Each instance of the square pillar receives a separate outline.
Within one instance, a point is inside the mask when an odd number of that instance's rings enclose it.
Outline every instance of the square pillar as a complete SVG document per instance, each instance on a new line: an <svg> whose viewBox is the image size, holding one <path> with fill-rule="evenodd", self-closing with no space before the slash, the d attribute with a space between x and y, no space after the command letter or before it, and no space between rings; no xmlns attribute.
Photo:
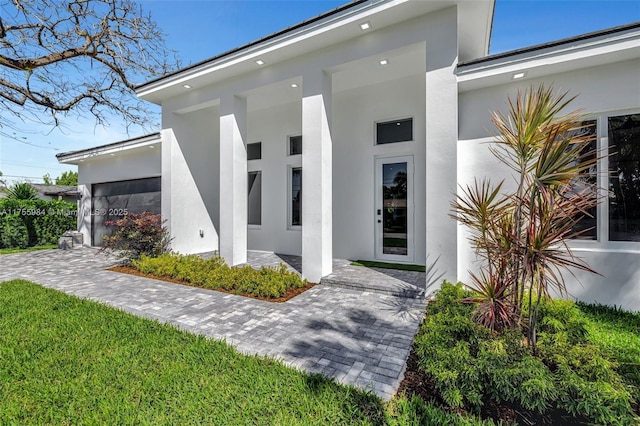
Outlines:
<svg viewBox="0 0 640 426"><path fill-rule="evenodd" d="M432 33L427 34L425 71L426 135L426 253L429 259L439 259L436 267L446 280L457 283L457 235L458 229L456 221L449 217L450 203L457 189L458 100L458 90L455 70L457 62L458 43L457 36L457 16L456 7L440 12L437 24L428 29Z"/></svg>
<svg viewBox="0 0 640 426"><path fill-rule="evenodd" d="M303 75L302 120L302 138L303 142L302 155L302 275L311 282L319 282L322 277L332 272L332 157L331 112L332 93L331 76L320 70Z"/></svg>
<svg viewBox="0 0 640 426"><path fill-rule="evenodd" d="M220 242L219 255L231 266L246 263L247 259L247 206L248 178L246 145L247 123L247 108L246 99L232 95L220 98L220 220Z"/></svg>

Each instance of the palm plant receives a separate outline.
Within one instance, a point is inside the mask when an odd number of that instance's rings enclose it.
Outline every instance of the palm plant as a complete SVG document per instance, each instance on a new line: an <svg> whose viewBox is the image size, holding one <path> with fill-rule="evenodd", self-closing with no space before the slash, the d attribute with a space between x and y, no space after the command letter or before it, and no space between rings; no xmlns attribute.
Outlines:
<svg viewBox="0 0 640 426"><path fill-rule="evenodd" d="M17 183L12 186L6 190L7 198L17 200L32 200L37 198L37 192L32 186L27 183Z"/></svg>
<svg viewBox="0 0 640 426"><path fill-rule="evenodd" d="M566 296L567 290L562 273L574 268L594 272L586 263L572 253L566 241L588 230L575 231L576 225L599 201L587 175L597 160L596 155L588 149L592 137L580 131L582 120L579 112L561 113L574 98L567 98L567 93L556 95L551 87L542 86L537 89L531 88L523 94L519 92L514 103L510 98L508 114L492 113L492 121L497 130L496 144L490 149L496 158L515 172L517 185L514 193L502 194L503 181L494 186L488 179L463 188L452 204L454 218L471 229L470 241L477 254L483 261L483 272L478 276L472 274L477 297L464 300L476 304L476 319L494 329L512 325L526 328L528 340L536 352L536 323L540 301L555 292ZM528 318L523 318L523 312L528 312Z"/></svg>

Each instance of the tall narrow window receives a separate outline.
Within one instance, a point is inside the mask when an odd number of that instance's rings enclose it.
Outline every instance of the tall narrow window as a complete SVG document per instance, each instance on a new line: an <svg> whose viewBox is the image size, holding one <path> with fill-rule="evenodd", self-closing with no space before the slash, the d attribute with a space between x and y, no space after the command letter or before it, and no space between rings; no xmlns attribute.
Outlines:
<svg viewBox="0 0 640 426"><path fill-rule="evenodd" d="M594 161L597 155L597 120L589 120L581 123L582 127L573 132L570 136L584 137L590 140L590 143L585 146L581 153L581 162ZM597 240L597 231L596 227L597 223L597 209L595 206L583 214L582 217L572 230L581 233L575 238L582 240ZM585 191L589 191L588 196L593 198L597 197L597 164L594 162L587 172L573 184L573 190L577 192Z"/></svg>
<svg viewBox="0 0 640 426"><path fill-rule="evenodd" d="M247 144L247 160L257 160L261 159L261 142L256 142L258 143L253 143Z"/></svg>
<svg viewBox="0 0 640 426"><path fill-rule="evenodd" d="M640 114L632 114L612 117L608 118L609 161L609 240L614 241L640 241Z"/></svg>
<svg viewBox="0 0 640 426"><path fill-rule="evenodd" d="M248 172L248 225L261 225L261 171Z"/></svg>
<svg viewBox="0 0 640 426"><path fill-rule="evenodd" d="M289 137L289 154L290 156L302 154L302 136L298 135L299 136L293 136Z"/></svg>
<svg viewBox="0 0 640 426"><path fill-rule="evenodd" d="M291 206L290 215L290 226L301 226L301 208L302 186L302 168L291 168L290 208Z"/></svg>
<svg viewBox="0 0 640 426"><path fill-rule="evenodd" d="M396 120L385 122L380 122L376 124L376 144L384 144L401 142L412 141L413 139L413 121L411 117L407 119Z"/></svg>

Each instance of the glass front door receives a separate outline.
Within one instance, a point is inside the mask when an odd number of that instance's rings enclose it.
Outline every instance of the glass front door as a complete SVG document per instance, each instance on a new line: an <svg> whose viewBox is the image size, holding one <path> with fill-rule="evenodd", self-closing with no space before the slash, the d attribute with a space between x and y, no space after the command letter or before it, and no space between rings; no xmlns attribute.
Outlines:
<svg viewBox="0 0 640 426"><path fill-rule="evenodd" d="M375 213L376 237L376 257L385 260L412 261L413 256L413 238L412 231L413 217L412 190L413 164L412 157L393 157L389 158L377 158L376 163L376 209Z"/></svg>

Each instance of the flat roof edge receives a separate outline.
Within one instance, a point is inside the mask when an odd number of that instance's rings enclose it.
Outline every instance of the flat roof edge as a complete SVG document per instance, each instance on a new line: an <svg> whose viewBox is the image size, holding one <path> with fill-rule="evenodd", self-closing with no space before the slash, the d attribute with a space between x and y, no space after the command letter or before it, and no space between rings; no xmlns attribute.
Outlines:
<svg viewBox="0 0 640 426"><path fill-rule="evenodd" d="M157 132L149 134L125 140L111 143L90 148L62 153L56 154L57 161L62 162L72 160L77 157L99 154L105 151L116 148L130 148L141 144L153 142L156 143L161 143L160 132Z"/></svg>
<svg viewBox="0 0 640 426"><path fill-rule="evenodd" d="M264 43L297 30L306 26L355 7L364 3L373 3L377 0L353 0L351 2L328 11L324 13L308 19L276 32L243 45L237 47L204 60L195 63L169 73L165 75L140 84L135 87L136 92L162 81L179 75L183 73L205 65L212 64L222 59L250 48Z"/></svg>
<svg viewBox="0 0 640 426"><path fill-rule="evenodd" d="M596 38L608 35L616 34L635 29L640 29L640 22L636 22L623 25L566 38L554 41L530 46L496 54L487 56L473 60L460 62L456 68L461 69L497 60L516 56L555 47L577 42Z"/></svg>

